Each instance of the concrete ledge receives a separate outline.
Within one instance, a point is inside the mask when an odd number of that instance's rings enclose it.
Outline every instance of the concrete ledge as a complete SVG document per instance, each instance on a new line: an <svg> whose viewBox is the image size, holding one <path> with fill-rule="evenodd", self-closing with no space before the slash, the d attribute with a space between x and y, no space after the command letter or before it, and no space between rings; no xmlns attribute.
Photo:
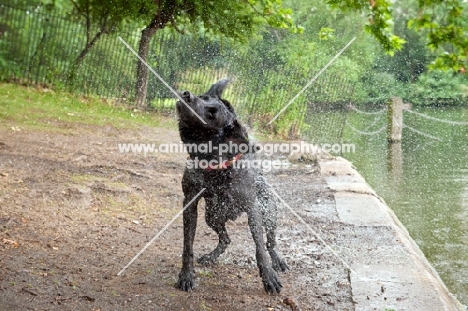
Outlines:
<svg viewBox="0 0 468 311"><path fill-rule="evenodd" d="M381 202L375 197L367 194L357 195L355 193L337 192L335 196L336 207L339 218L342 222L359 226L386 226L391 220Z"/></svg>
<svg viewBox="0 0 468 311"><path fill-rule="evenodd" d="M388 309L413 311L418 310L424 310L437 311L441 310L466 311L465 307L450 293L436 271L427 260L418 246L410 236L405 228L382 198L380 198L348 161L340 157L318 158L321 173L329 188L335 192L336 209L340 221L349 225L374 227L387 226L391 228L395 236L394 245L385 245L385 247L393 247L395 251L403 255L404 260L399 259L389 256L384 259L380 258L372 258L372 253L364 253L353 257L350 276L353 298L356 303L356 310L383 310Z"/></svg>
<svg viewBox="0 0 468 311"><path fill-rule="evenodd" d="M445 307L439 296L437 289L427 274L413 267L400 267L384 265L353 265L352 268L355 272L351 277L352 292L353 298L357 303L356 310L386 310L386 309L415 311L413 310L454 310Z"/></svg>

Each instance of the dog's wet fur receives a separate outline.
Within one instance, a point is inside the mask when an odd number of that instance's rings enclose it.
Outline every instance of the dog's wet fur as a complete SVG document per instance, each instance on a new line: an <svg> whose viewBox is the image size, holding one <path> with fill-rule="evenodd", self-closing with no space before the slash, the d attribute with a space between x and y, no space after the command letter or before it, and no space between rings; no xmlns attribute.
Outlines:
<svg viewBox="0 0 468 311"><path fill-rule="evenodd" d="M182 267L176 287L185 291L190 291L194 288L193 245L197 222L197 206L200 199L204 197L206 206L205 217L206 223L219 235L219 243L213 251L200 257L198 263L204 265L214 264L229 244L230 240L225 225L228 220L234 220L243 212L247 213L249 226L256 248L256 259L265 290L269 293L277 293L281 291L282 285L276 271L284 271L289 268L276 251L276 239L275 234L277 209L275 200L269 185L261 173L251 168L231 165L226 168L216 169L190 168L185 169L182 181L185 207L204 187L204 192L191 203L183 212L183 225L184 239L182 261ZM229 80L223 79L215 83L204 95L196 96L186 90L180 94L185 103L178 101L176 105L177 110L180 137L184 144L206 144L211 142L213 146L230 142L234 144L249 144L247 131L238 121L232 105L226 100L222 98L222 94ZM221 154L217 153L198 153L193 150L189 154L191 159L201 159L210 160L214 159L231 160L237 155L234 149ZM255 156L251 151L241 155L243 160L253 160ZM263 228L265 228L267 239L266 247L271 259L271 264L267 257L263 235ZM193 110L207 123L205 125L193 112ZM192 107L192 111L186 106Z"/></svg>

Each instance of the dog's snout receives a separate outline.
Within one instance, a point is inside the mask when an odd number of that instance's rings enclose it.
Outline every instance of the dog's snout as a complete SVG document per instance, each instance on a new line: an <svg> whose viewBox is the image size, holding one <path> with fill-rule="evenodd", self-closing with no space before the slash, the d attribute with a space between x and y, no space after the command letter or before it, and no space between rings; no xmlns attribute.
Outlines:
<svg viewBox="0 0 468 311"><path fill-rule="evenodd" d="M206 117L211 120L217 119L216 118L216 113L218 112L218 108L216 107L210 106L212 107L206 107Z"/></svg>
<svg viewBox="0 0 468 311"><path fill-rule="evenodd" d="M209 113L214 114L218 112L218 108L216 107L208 107L207 110Z"/></svg>

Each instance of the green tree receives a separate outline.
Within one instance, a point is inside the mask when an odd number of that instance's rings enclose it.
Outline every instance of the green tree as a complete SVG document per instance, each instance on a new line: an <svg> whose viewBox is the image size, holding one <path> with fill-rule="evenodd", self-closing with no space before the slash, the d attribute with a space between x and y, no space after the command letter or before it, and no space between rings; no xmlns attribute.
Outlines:
<svg viewBox="0 0 468 311"><path fill-rule="evenodd" d="M459 74L455 74L451 72L446 72L437 70L433 70L426 73L421 76L417 83L414 84L409 94L410 102L416 105L425 106L447 106L467 104L468 98L468 91L466 86L468 81L467 77Z"/></svg>
<svg viewBox="0 0 468 311"><path fill-rule="evenodd" d="M133 20L142 12L143 5L137 1L115 0L111 2L104 0L68 0L73 6L72 14L77 18L81 18L85 20L86 43L76 59L70 73L69 78L73 77L75 71L83 61L85 57L100 38L105 34L118 29L124 21ZM61 1L54 1L53 5L63 7L64 3Z"/></svg>
<svg viewBox="0 0 468 311"><path fill-rule="evenodd" d="M466 18L468 9L468 3L464 0L417 0L417 10L411 14L408 24L409 27L418 31L423 31L427 39L427 46L436 53L435 61L431 64L431 68L448 69L465 72L468 65L468 19ZM382 45L388 54L392 55L396 50L400 50L406 41L394 34L393 8L391 0L326 0L330 5L343 11L353 10L362 12L368 15L368 22L366 28Z"/></svg>
<svg viewBox="0 0 468 311"><path fill-rule="evenodd" d="M217 34L240 41L246 42L256 31L259 25L266 24L278 28L289 28L296 31L301 29L294 26L291 17L292 10L283 7L280 0L211 1L195 0L159 0L154 3L151 20L141 32L141 38L139 44L138 53L143 60L147 59L151 39L157 31L166 27L172 27L179 30L185 23L201 27L208 32ZM148 81L148 70L142 62L138 61L137 69L136 94L136 102L139 107L146 108L146 96Z"/></svg>
<svg viewBox="0 0 468 311"><path fill-rule="evenodd" d="M333 100L332 92L328 92L327 88L335 83L339 83L338 88L353 85L356 94L360 93L360 78L371 66L380 49L379 43L371 38L364 30L365 19L357 12L351 12L345 13L339 10L331 11L324 1L311 2L307 0L300 0L290 1L286 0L285 4L290 5L294 12L295 23L304 26L303 34L296 34L272 28L268 28L262 32L260 37L249 42L249 58L241 61L249 63L239 72L246 72L245 78L258 77L254 79L257 83L249 83L256 93L262 92L267 96L271 96L271 89L282 90L286 93L295 94L322 68L326 65L334 55L354 37L357 38L343 55L339 57L302 97L323 102ZM336 95L348 96L349 94L336 92Z"/></svg>
<svg viewBox="0 0 468 311"><path fill-rule="evenodd" d="M395 33L402 37L406 42L401 50L396 53L393 57L384 54L380 54L375 61L374 66L374 70L380 72L384 72L392 74L398 81L405 83L415 83L421 74L425 72L431 61L435 59L435 55L428 49L426 36L423 33L407 27L408 23L413 16L417 15L418 7L417 1L413 0L407 1L401 0L397 0L394 4Z"/></svg>
<svg viewBox="0 0 468 311"><path fill-rule="evenodd" d="M326 0L331 7L336 8L343 12L350 11L356 11L364 13L368 16L368 21L365 26L365 29L377 39L388 54L393 55L395 51L400 50L405 42L403 39L394 34L394 25L392 13L393 9L391 0Z"/></svg>
<svg viewBox="0 0 468 311"><path fill-rule="evenodd" d="M448 0L444 1L436 0L419 0L419 9L417 15L409 21L408 26L413 29L423 32L427 38L427 44L431 50L435 52L437 56L430 66L431 69L450 69L457 71L465 72L468 65L468 3L464 0Z"/></svg>

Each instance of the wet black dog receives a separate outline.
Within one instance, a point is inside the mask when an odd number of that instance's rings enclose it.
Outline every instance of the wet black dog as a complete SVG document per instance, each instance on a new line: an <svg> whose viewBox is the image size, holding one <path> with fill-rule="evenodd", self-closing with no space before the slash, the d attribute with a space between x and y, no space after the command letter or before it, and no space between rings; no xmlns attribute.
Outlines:
<svg viewBox="0 0 468 311"><path fill-rule="evenodd" d="M247 132L239 123L233 108L229 102L220 97L229 80L223 79L216 83L204 95L196 96L187 91L180 95L187 105L178 100L176 107L178 112L180 137L185 145L211 145L212 149L207 152L188 148L191 164L185 170L182 182L185 207L204 188L204 192L187 207L183 213L184 237L183 264L176 287L187 292L194 288L193 247L197 221L197 203L204 196L206 207L205 222L219 235L219 243L214 250L198 259L199 264L213 264L226 249L230 241L225 225L228 220L234 220L243 212L247 212L249 225L256 247L256 259L265 290L269 293L280 293L282 285L275 271L284 271L288 268L284 260L280 258L275 249L276 243L275 235L276 223L276 203L265 179L260 173L247 166L237 165L240 161L254 160L254 152L238 152L241 145L248 146L249 142ZM263 235L263 226L267 235L267 247L272 263L270 264L266 254Z"/></svg>

